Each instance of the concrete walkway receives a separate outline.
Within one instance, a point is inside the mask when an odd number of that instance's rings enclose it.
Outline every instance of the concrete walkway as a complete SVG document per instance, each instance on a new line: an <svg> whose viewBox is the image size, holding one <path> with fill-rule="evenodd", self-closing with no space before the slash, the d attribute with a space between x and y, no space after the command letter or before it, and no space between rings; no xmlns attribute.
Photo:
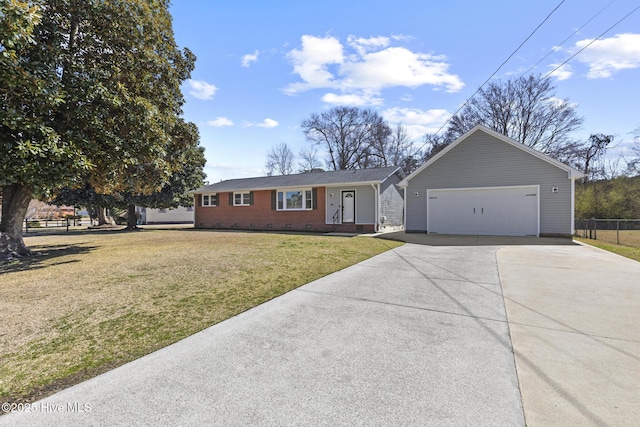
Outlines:
<svg viewBox="0 0 640 427"><path fill-rule="evenodd" d="M71 425L316 425L521 426L583 426L636 426L640 417L640 263L565 239L493 238L406 235L413 242L316 281L150 355L33 404L31 413L15 413L0 417L0 426Z"/></svg>
<svg viewBox="0 0 640 427"><path fill-rule="evenodd" d="M31 413L13 413L0 418L0 425L22 426L27 425L208 425L231 426L263 425L496 426L524 426L523 411L495 257L496 247L433 247L408 244L314 282L159 351L33 404Z"/></svg>

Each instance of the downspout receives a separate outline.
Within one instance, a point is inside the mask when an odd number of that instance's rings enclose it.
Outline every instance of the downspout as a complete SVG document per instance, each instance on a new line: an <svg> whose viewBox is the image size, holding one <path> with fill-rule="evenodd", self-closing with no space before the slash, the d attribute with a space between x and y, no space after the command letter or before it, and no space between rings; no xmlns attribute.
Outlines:
<svg viewBox="0 0 640 427"><path fill-rule="evenodd" d="M569 173L569 178L571 182L571 223L570 227L571 237L575 236L575 180L570 171Z"/></svg>
<svg viewBox="0 0 640 427"><path fill-rule="evenodd" d="M401 181L399 185L403 190L403 219L402 228L405 232L407 229L407 217L406 213L407 209L407 193L408 183L403 186Z"/></svg>
<svg viewBox="0 0 640 427"><path fill-rule="evenodd" d="M380 211L378 194L379 192L379 188L377 188L375 183L371 183L371 185L374 190L375 210L374 227L374 231L377 232L379 231L379 209Z"/></svg>
<svg viewBox="0 0 640 427"><path fill-rule="evenodd" d="M193 197L194 215L194 225L193 223L194 228L197 228L197 222L198 204L198 199L197 194L193 193Z"/></svg>

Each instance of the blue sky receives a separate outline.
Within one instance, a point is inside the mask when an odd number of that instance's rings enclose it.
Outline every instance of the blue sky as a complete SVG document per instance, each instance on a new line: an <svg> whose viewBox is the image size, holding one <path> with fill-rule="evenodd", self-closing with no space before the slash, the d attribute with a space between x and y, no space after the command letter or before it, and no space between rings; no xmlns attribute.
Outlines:
<svg viewBox="0 0 640 427"><path fill-rule="evenodd" d="M299 126L302 120L340 104L374 108L391 124L404 124L417 147L422 145L422 134L436 131L517 48L557 5L561 5L493 78L516 78L536 66L531 72L547 74L640 5L636 0L579 0L405 1L333 1L244 1L174 0L171 7L177 44L192 50L198 58L192 78L183 85L185 119L197 124L206 153L208 181L264 175L266 155L273 146L286 142L296 153L308 144ZM640 9L605 34L552 74L557 98L568 98L584 118L583 128L573 136L586 139L591 133L613 134L617 145L612 154L624 153L634 143L633 130L640 128Z"/></svg>

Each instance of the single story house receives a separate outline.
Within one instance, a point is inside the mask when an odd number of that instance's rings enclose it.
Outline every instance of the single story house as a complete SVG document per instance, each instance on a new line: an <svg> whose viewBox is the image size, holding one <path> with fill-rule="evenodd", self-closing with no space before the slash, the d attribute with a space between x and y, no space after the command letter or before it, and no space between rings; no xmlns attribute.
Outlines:
<svg viewBox="0 0 640 427"><path fill-rule="evenodd" d="M226 180L200 188L192 192L195 199L194 228L205 228L260 230L287 230L329 232L372 232L403 228L403 190L397 185L406 176L400 167L386 167L384 168L332 171Z"/></svg>
<svg viewBox="0 0 640 427"><path fill-rule="evenodd" d="M449 234L524 236L571 236L574 231L574 198L575 180L584 177L581 172L550 157L484 126L478 125L448 146L403 180L400 184L405 190L405 228L407 232L419 232Z"/></svg>

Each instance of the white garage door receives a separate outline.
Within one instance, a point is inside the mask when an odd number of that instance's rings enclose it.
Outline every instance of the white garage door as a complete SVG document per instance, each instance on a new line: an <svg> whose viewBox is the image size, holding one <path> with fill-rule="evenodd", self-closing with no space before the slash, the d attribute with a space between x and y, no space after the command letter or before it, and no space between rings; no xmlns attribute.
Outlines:
<svg viewBox="0 0 640 427"><path fill-rule="evenodd" d="M539 235L539 186L528 186L526 187L500 187L469 189L440 189L427 191L427 228L429 233L483 235L501 235L510 236Z"/></svg>

